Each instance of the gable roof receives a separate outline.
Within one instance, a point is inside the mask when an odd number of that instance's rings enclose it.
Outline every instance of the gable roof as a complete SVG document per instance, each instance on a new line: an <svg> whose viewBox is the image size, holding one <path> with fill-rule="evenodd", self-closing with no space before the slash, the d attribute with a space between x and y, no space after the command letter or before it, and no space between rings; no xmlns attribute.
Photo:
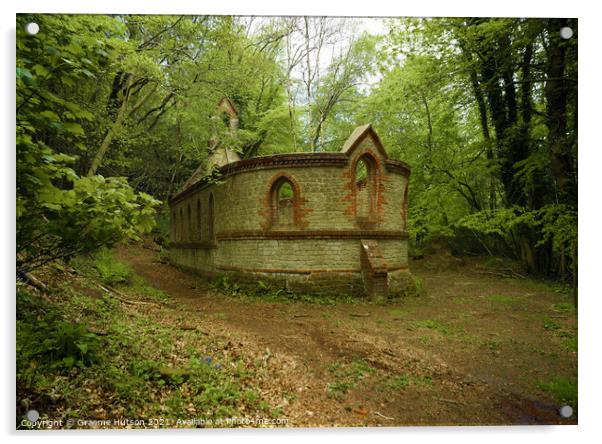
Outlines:
<svg viewBox="0 0 602 444"><path fill-rule="evenodd" d="M350 155L353 151L367 136L372 138L377 149L386 160L388 157L383 145L379 137L375 131L370 124L366 124L358 127L354 130L350 137L347 139L342 148L341 151Z"/></svg>
<svg viewBox="0 0 602 444"><path fill-rule="evenodd" d="M205 173L215 167L221 167L230 163L236 162L241 160L241 158L237 152L229 148L223 147L217 147L206 160L204 163L203 161L191 176L183 185L180 190L180 192L184 191L203 179Z"/></svg>
<svg viewBox="0 0 602 444"><path fill-rule="evenodd" d="M226 97L223 97L220 101L217 106L217 110L221 110L225 112L231 116L232 117L237 117L237 111L233 104L231 100Z"/></svg>

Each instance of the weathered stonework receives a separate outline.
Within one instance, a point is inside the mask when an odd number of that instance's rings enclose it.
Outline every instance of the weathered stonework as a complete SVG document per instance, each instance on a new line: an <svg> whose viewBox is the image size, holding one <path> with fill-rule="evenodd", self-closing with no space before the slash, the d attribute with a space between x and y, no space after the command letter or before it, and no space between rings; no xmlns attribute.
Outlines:
<svg viewBox="0 0 602 444"><path fill-rule="evenodd" d="M265 156L231 162L219 167L220 183L212 183L202 180L191 181L170 200L171 238L170 257L173 264L209 276L227 274L251 282L267 280L299 293L366 295L379 298L403 292L402 283L409 278L406 228L407 186L410 169L405 163L389 159L378 137L370 125L357 128L339 153L301 153ZM356 166L361 158L368 167L366 178L358 182ZM366 195L362 208L358 210L358 192ZM287 187L293 195L283 196L282 187Z"/></svg>

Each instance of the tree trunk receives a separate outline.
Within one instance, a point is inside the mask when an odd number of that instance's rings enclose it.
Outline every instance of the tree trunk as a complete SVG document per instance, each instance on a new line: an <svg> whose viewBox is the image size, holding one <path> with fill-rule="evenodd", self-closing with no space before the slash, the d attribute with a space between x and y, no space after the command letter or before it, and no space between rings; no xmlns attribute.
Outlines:
<svg viewBox="0 0 602 444"><path fill-rule="evenodd" d="M558 191L559 202L568 204L576 205L577 193L577 185L574 179L572 164L571 148L567 136L567 89L565 77L566 63L566 42L562 40L558 31L567 24L567 19L550 19L547 28L549 39L547 55L547 79L545 87L545 93L547 104L547 114L546 124L548 128L548 140L552 171Z"/></svg>
<svg viewBox="0 0 602 444"><path fill-rule="evenodd" d="M487 109L485 101L481 87L478 80L477 73L473 66L470 66L469 71L471 84L479 112L482 133L484 142L486 146L486 156L491 167L494 161L494 155L488 123ZM489 179L489 208L493 211L496 207L495 175L491 172Z"/></svg>

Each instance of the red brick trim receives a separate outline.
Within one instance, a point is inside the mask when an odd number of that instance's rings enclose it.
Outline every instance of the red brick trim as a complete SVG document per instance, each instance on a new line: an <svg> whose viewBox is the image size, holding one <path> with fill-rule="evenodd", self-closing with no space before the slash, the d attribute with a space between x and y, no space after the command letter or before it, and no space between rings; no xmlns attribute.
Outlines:
<svg viewBox="0 0 602 444"><path fill-rule="evenodd" d="M220 167L218 171L222 179L242 172L267 169L299 168L331 166L343 168L348 165L349 157L348 153L321 153L299 153L281 154L265 156L260 156L231 163ZM172 205L183 199L187 196L199 190L214 184L200 180L189 187L181 191L169 199L169 204ZM387 171L398 173L408 177L410 173L410 168L406 163L395 160L387 159L385 162L385 167Z"/></svg>
<svg viewBox="0 0 602 444"><path fill-rule="evenodd" d="M282 171L273 176L268 183L262 204L262 208L259 211L259 215L263 218L262 229L265 231L272 230L276 221L276 214L277 209L275 205L277 198L275 194L278 190L281 182L286 181L290 183L293 189L293 212L294 224L296 228L304 229L308 224L304 217L313 210L306 208L306 200L302 195L300 186L297 180L291 175Z"/></svg>
<svg viewBox="0 0 602 444"><path fill-rule="evenodd" d="M383 170L381 159L375 154L372 148L366 148L355 154L348 168L343 174L343 179L345 183L345 189L347 192L343 197L343 201L349 202L344 211L352 222L362 229L373 229L378 226L384 215L385 196L384 191L387 178ZM360 160L364 160L365 164L369 171L369 175L368 179L371 181L372 193L370 197L370 203L371 207L367 218L358 217L357 210L357 177L356 179L357 166Z"/></svg>
<svg viewBox="0 0 602 444"><path fill-rule="evenodd" d="M237 231L223 231L217 234L217 240L221 241L244 240L285 240L308 239L380 239L403 240L408 239L408 234L406 231L382 230L318 230L290 231L235 230Z"/></svg>

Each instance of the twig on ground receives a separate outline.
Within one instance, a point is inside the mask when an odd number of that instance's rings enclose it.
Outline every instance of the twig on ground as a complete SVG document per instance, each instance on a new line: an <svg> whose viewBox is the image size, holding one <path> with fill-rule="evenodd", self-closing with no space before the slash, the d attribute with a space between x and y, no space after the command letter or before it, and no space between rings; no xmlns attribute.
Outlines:
<svg viewBox="0 0 602 444"><path fill-rule="evenodd" d="M160 307L160 304L154 302L146 301L135 301L127 298L121 293L115 289L110 287L107 288L101 285L98 286L106 293L110 295L116 299L124 303L135 305L152 305Z"/></svg>
<svg viewBox="0 0 602 444"><path fill-rule="evenodd" d="M434 398L440 401L457 405L462 405L462 403L457 401L444 398Z"/></svg>
<svg viewBox="0 0 602 444"><path fill-rule="evenodd" d="M385 419L389 420L393 420L396 418L386 416L377 411L374 412L374 413L379 416Z"/></svg>
<svg viewBox="0 0 602 444"><path fill-rule="evenodd" d="M28 273L21 273L17 275L22 281L31 286L44 293L47 291L47 286L33 275L34 274Z"/></svg>

